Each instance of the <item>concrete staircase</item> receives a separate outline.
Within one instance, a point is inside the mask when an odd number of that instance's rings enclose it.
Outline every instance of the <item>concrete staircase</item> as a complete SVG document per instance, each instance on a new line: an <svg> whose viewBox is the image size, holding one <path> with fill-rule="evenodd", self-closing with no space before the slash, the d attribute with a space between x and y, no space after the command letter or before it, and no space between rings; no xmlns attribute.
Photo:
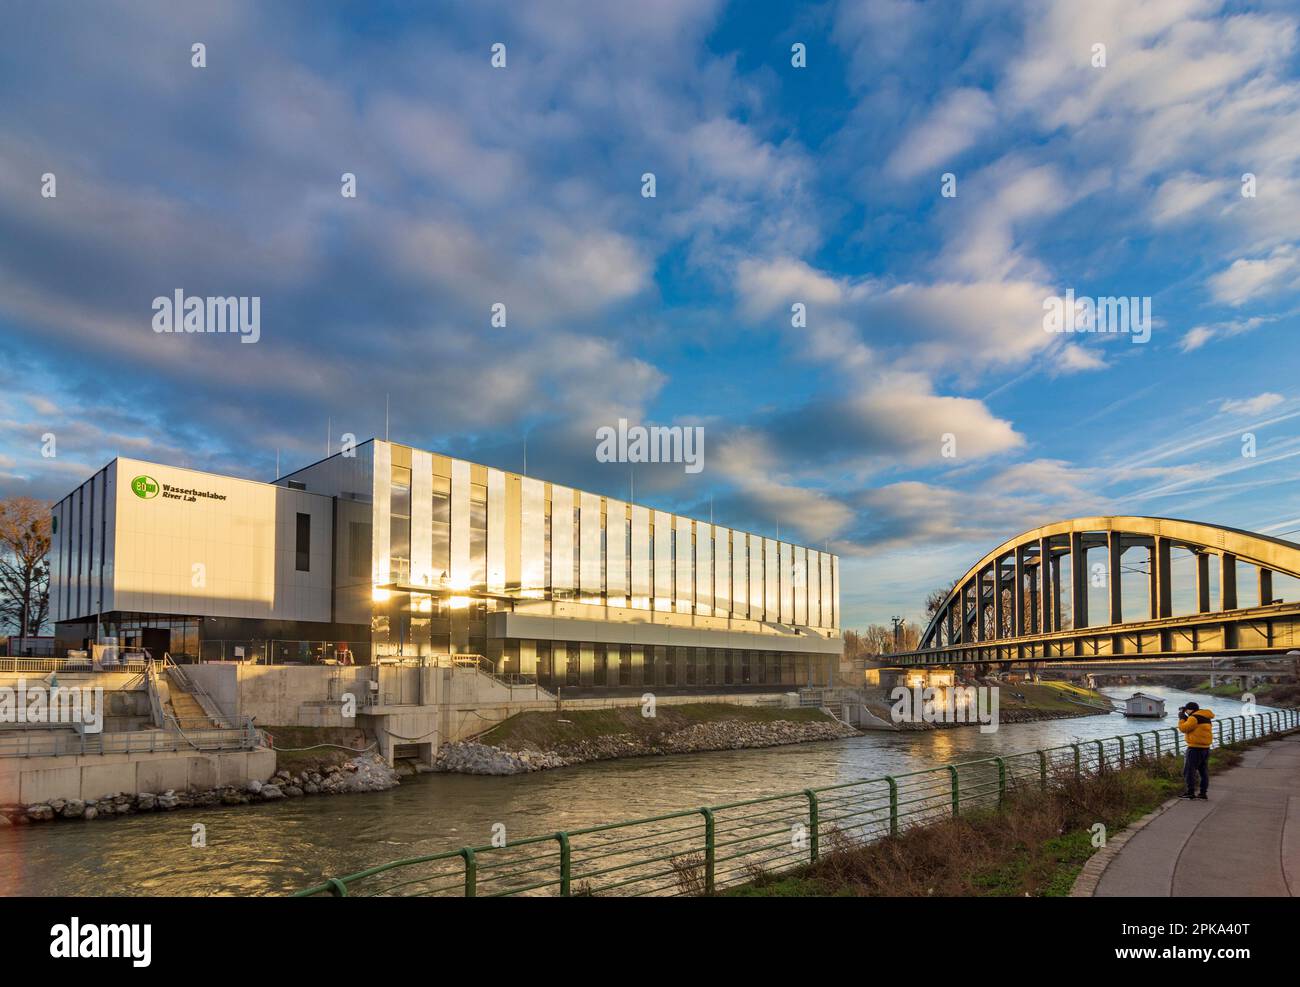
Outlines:
<svg viewBox="0 0 1300 987"><path fill-rule="evenodd" d="M187 687L187 682L173 669L168 669L166 707L182 731L195 730L205 730L217 728L226 729L232 726L217 713L205 707Z"/></svg>

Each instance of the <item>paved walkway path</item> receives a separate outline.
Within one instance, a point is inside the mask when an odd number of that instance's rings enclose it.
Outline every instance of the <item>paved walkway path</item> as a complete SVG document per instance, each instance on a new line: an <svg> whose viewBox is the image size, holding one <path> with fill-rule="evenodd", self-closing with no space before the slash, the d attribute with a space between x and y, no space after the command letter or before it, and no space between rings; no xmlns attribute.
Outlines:
<svg viewBox="0 0 1300 987"><path fill-rule="evenodd" d="M1201 897L1294 896L1300 893L1300 735L1293 735L1245 751L1240 766L1210 777L1209 801L1175 801L1154 815L1111 856L1092 893L1096 896L1119 897L1150 896Z"/></svg>

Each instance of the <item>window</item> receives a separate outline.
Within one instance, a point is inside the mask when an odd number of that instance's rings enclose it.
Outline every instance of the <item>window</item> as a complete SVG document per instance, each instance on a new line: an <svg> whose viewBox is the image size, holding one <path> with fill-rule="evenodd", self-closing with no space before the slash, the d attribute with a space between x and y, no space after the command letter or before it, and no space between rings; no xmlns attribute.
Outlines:
<svg viewBox="0 0 1300 987"><path fill-rule="evenodd" d="M296 560L296 571L303 572L310 572L310 564L311 518L309 513L296 513L296 536L295 540Z"/></svg>
<svg viewBox="0 0 1300 987"><path fill-rule="evenodd" d="M470 492L470 583L473 588L481 590L486 587L487 559L487 530L488 526L487 489L485 485L471 483Z"/></svg>
<svg viewBox="0 0 1300 987"><path fill-rule="evenodd" d="M432 479L433 488L432 501L432 557L433 581L438 584L446 581L450 572L450 539L451 495L450 478L435 475Z"/></svg>
<svg viewBox="0 0 1300 987"><path fill-rule="evenodd" d="M549 593L552 589L552 524L551 505L549 501L545 506L544 529L544 550L543 554L544 582L544 589Z"/></svg>
<svg viewBox="0 0 1300 987"><path fill-rule="evenodd" d="M399 583L410 582L410 543L411 470L407 467L393 466L391 472L390 505L390 580Z"/></svg>

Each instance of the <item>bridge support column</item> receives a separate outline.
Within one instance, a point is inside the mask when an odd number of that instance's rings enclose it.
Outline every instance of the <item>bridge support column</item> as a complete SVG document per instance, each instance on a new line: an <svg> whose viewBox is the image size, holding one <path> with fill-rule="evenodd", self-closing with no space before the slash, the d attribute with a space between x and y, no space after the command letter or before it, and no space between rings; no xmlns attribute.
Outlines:
<svg viewBox="0 0 1300 987"><path fill-rule="evenodd" d="M1122 534L1113 530L1108 533L1108 572L1109 624L1114 625L1123 623L1122 604L1122 561L1123 549Z"/></svg>
<svg viewBox="0 0 1300 987"><path fill-rule="evenodd" d="M1087 550L1082 532L1072 532L1070 538L1071 568L1071 592L1073 627L1077 629L1089 626L1088 607Z"/></svg>
<svg viewBox="0 0 1300 987"><path fill-rule="evenodd" d="M1258 568L1259 606L1265 606L1270 605L1274 599L1273 594L1273 571L1263 567Z"/></svg>
<svg viewBox="0 0 1300 987"><path fill-rule="evenodd" d="M1023 552L1021 548L1017 547L1014 552L1014 583L1012 595L1013 614L1011 623L1014 636L1018 637L1025 634L1024 591L1024 575Z"/></svg>
<svg viewBox="0 0 1300 987"><path fill-rule="evenodd" d="M1196 578L1197 612L1202 614L1211 612L1210 587L1210 556L1208 552L1200 551L1196 553Z"/></svg>
<svg viewBox="0 0 1300 987"><path fill-rule="evenodd" d="M1052 561L1051 538L1040 538L1039 578L1040 594L1040 633L1046 633L1053 628L1053 614Z"/></svg>
<svg viewBox="0 0 1300 987"><path fill-rule="evenodd" d="M1151 590L1152 608L1151 619L1158 619L1172 616L1172 590L1170 552L1170 542L1166 538L1154 536L1151 554Z"/></svg>
<svg viewBox="0 0 1300 987"><path fill-rule="evenodd" d="M1062 608L1060 604L1061 580L1061 559L1060 555L1054 555L1051 560L1051 582L1053 590L1051 605L1053 617L1050 629L1056 631L1062 630Z"/></svg>
<svg viewBox="0 0 1300 987"><path fill-rule="evenodd" d="M1226 611L1238 608L1236 556L1231 553L1225 552L1220 555L1220 579L1221 609Z"/></svg>

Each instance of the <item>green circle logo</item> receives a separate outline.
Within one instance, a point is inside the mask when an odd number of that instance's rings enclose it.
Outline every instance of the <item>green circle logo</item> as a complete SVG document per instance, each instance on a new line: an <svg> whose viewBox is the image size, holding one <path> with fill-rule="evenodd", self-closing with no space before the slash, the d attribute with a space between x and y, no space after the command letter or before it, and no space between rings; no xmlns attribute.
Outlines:
<svg viewBox="0 0 1300 987"><path fill-rule="evenodd" d="M131 482L131 488L137 497L144 499L151 499L157 496L159 490L159 486L156 480L147 475L141 475L134 478Z"/></svg>

